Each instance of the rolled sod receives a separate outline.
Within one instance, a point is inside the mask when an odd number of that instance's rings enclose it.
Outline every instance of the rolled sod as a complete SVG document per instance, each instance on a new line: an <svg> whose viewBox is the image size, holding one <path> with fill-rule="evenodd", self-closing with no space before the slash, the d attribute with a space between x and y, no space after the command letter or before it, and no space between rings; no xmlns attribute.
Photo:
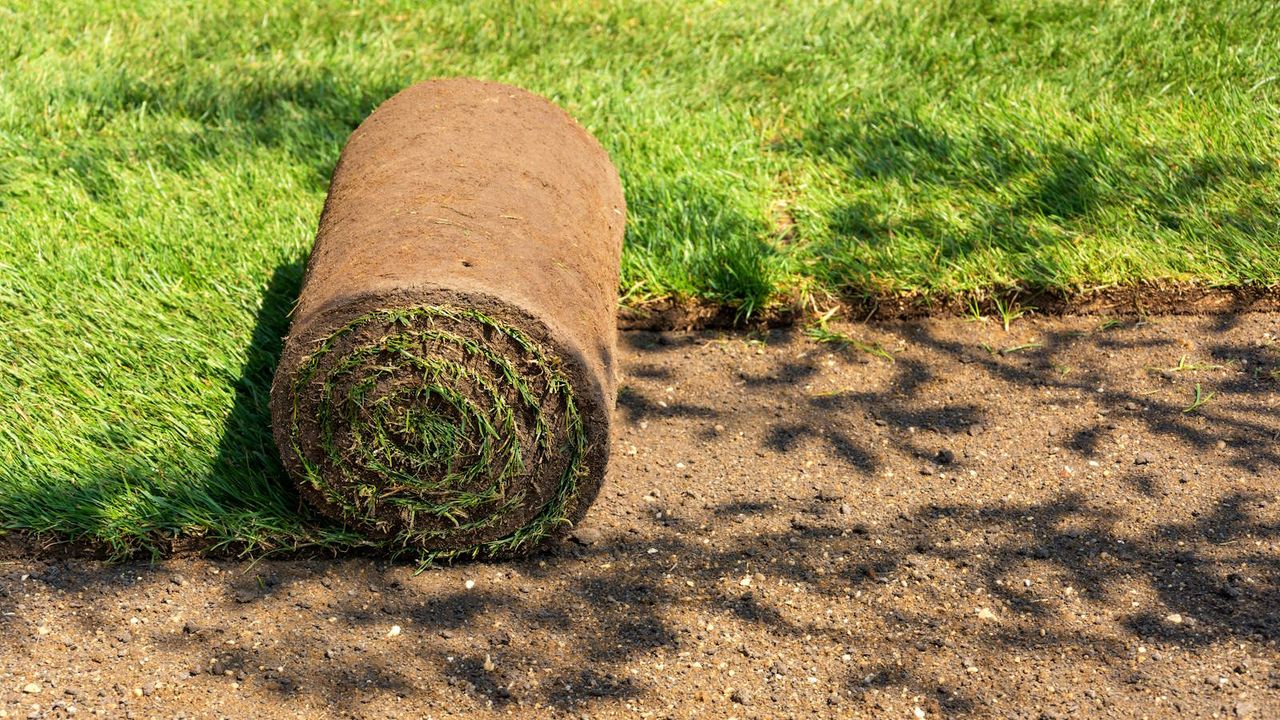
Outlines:
<svg viewBox="0 0 1280 720"><path fill-rule="evenodd" d="M389 546L418 549L429 558L518 555L563 532L582 517L598 492L606 470L610 417L615 401L614 367L617 288L625 209L619 176L599 143L549 100L513 87L465 78L418 83L384 102L351 134L337 164L271 393L273 431L284 464L305 499L325 514Z"/></svg>

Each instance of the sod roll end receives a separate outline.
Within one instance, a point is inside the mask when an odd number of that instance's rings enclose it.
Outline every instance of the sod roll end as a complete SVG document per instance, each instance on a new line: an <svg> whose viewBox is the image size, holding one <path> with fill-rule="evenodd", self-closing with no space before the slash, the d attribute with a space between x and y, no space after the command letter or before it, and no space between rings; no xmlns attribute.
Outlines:
<svg viewBox="0 0 1280 720"><path fill-rule="evenodd" d="M454 79L418 83L387 100L352 133L337 164L272 392L273 431L284 464L305 499L324 513L390 547L416 549L433 558L502 556L523 553L564 532L586 512L604 479L615 390L616 293L625 209L619 177L601 146L556 105L523 90L489 82Z"/></svg>

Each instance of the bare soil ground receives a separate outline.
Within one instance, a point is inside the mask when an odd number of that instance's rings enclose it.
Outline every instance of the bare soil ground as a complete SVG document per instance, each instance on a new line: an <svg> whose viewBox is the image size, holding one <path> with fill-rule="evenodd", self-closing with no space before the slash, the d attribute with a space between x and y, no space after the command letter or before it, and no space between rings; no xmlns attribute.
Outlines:
<svg viewBox="0 0 1280 720"><path fill-rule="evenodd" d="M428 570L369 558L234 561L184 557L122 566L51 554L11 539L0 575L0 717L321 717L571 716L576 717L1280 717L1280 314L1250 314L1102 322L1098 317L1015 321L1007 334L997 323L927 320L843 328L891 352L894 360L813 342L794 329L759 335L625 333L621 360L624 374L611 478L574 540L532 559Z"/></svg>

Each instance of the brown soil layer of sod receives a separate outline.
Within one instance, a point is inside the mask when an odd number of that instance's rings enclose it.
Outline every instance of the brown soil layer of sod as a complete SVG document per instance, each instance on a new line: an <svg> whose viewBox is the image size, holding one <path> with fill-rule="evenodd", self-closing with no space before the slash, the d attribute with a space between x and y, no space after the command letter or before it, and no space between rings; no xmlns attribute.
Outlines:
<svg viewBox="0 0 1280 720"><path fill-rule="evenodd" d="M895 361L815 343L794 330L758 334L624 332L619 356L624 386L616 413L610 479L574 538L531 558L428 569L367 558L219 561L184 555L154 564L105 565L89 559L37 559L16 543L0 568L0 709L12 717L100 711L107 717L456 717L533 716L537 707L576 717L913 717L917 707L928 717L1278 717L1280 706L1280 314L1255 313L1212 317L1158 317L1116 325L1091 318L1018 320L1007 334L995 324L936 319L840 328L891 352ZM1199 384L1203 404L1189 413Z"/></svg>
<svg viewBox="0 0 1280 720"><path fill-rule="evenodd" d="M626 306L619 311L619 326L625 330L728 329L748 324L767 327L785 327L814 318L834 308L836 317L848 320L898 320L970 315L975 305L985 315L998 315L997 299L1007 306L1043 315L1059 316L1072 315L1123 316L1216 314L1250 312L1280 312L1280 288L1254 287L1218 288L1180 282L1152 282L1134 285L1102 288L1078 292L1018 289L998 293L954 294L932 297L889 294L881 296L835 297L805 302L797 298L777 303L745 320L737 310L724 304L690 299L662 299Z"/></svg>
<svg viewBox="0 0 1280 720"><path fill-rule="evenodd" d="M526 552L563 531L587 511L604 477L615 391L616 293L625 209L618 176L602 147L557 106L526 91L494 83L457 79L418 83L387 100L354 131L338 160L272 392L272 427L283 462L305 499L327 514L373 538L426 557L495 556Z"/></svg>

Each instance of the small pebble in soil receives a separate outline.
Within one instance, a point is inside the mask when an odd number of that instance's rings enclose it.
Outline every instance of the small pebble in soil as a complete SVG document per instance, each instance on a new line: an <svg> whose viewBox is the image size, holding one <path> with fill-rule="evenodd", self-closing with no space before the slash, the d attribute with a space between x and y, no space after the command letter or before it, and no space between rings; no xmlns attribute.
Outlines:
<svg viewBox="0 0 1280 720"><path fill-rule="evenodd" d="M731 700L736 703L746 706L751 704L753 698L749 690L743 689L734 689L731 694Z"/></svg>
<svg viewBox="0 0 1280 720"><path fill-rule="evenodd" d="M1134 465L1146 465L1154 462L1154 456L1147 452L1141 452L1136 455L1134 461Z"/></svg>

